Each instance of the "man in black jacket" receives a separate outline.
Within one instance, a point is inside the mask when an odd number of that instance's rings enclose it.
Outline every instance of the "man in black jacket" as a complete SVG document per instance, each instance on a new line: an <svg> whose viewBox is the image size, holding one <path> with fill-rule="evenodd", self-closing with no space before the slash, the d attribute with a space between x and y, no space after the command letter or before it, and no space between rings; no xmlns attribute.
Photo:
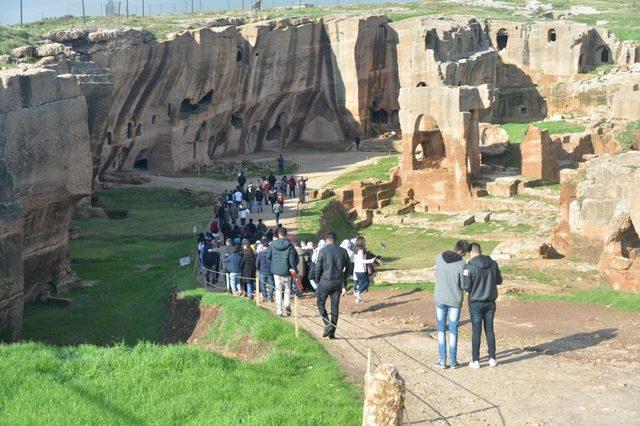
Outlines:
<svg viewBox="0 0 640 426"><path fill-rule="evenodd" d="M495 336L493 325L496 308L496 300L498 295L497 286L503 283L502 277L498 265L491 257L483 255L479 243L471 243L470 260L463 270L463 286L465 291L469 292L468 300L470 316L472 325L472 361L468 364L471 368L476 369L480 368L479 357L479 350L483 323L485 328L489 357L489 365L494 368L497 364Z"/></svg>
<svg viewBox="0 0 640 426"><path fill-rule="evenodd" d="M339 311L339 304L342 287L345 277L349 275L351 266L349 255L346 250L336 244L337 237L334 232L328 232L325 238L326 246L319 252L315 267L313 280L318 283L317 296L317 307L325 325L323 337L328 337L335 340L335 333ZM329 320L326 308L326 301L329 296L331 300L331 320Z"/></svg>
<svg viewBox="0 0 640 426"><path fill-rule="evenodd" d="M284 308L287 315L291 315L290 299L291 291L291 270L297 271L298 257L295 249L287 237L287 229L283 227L279 229L278 238L270 244L267 253L267 257L271 263L271 271L274 277L275 289L275 294L276 316L282 316L283 294L284 292Z"/></svg>

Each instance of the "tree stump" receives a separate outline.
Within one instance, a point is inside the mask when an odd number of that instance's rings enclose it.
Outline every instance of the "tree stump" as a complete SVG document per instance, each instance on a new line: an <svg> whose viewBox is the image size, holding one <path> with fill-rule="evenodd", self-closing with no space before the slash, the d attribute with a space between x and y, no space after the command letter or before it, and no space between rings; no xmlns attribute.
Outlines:
<svg viewBox="0 0 640 426"><path fill-rule="evenodd" d="M395 366L391 364L384 364L377 367L373 373L366 374L365 380L364 404L362 426L402 426L404 403L405 383Z"/></svg>

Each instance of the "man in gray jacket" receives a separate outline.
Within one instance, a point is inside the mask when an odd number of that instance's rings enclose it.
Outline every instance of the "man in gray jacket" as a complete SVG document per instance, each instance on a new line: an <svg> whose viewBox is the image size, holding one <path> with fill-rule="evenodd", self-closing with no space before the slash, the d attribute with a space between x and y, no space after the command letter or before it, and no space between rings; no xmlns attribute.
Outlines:
<svg viewBox="0 0 640 426"><path fill-rule="evenodd" d="M436 318L438 335L439 357L435 367L442 368L447 368L446 322L448 318L449 338L449 366L456 369L460 366L457 361L457 346L458 326L463 298L463 270L466 264L462 258L469 250L469 243L461 239L455 245L452 251L446 251L436 257L435 264L435 291L434 295L436 307Z"/></svg>

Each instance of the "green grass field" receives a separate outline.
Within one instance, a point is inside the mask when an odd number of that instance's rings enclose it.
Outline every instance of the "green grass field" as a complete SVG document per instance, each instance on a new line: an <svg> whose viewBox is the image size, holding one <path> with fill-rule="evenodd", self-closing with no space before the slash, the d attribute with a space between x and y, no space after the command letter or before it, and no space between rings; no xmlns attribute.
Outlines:
<svg viewBox="0 0 640 426"><path fill-rule="evenodd" d="M621 311L636 312L640 312L640 294L622 291L617 291L604 287L598 287L582 290L575 289L569 290L564 294L517 294L516 296L522 300L535 301L562 301L572 303L584 303L605 305Z"/></svg>
<svg viewBox="0 0 640 426"><path fill-rule="evenodd" d="M544 121L528 123L507 123L500 126L507 131L511 145L511 149L505 162L505 166L519 168L521 165L520 143L524 140L527 129L530 124L542 129L548 130L550 134L558 134L580 132L584 131L585 127L581 125L572 123L562 120L558 121Z"/></svg>
<svg viewBox="0 0 640 426"><path fill-rule="evenodd" d="M353 182L369 179L380 180L389 180L389 173L391 169L399 164L399 156L397 155L378 158L371 164L365 165L343 174L329 183L327 186L334 188L340 188L348 185Z"/></svg>
<svg viewBox="0 0 640 426"><path fill-rule="evenodd" d="M76 290L64 295L72 299L72 306L32 305L25 312L24 343L0 346L0 424L244 424L265 425L294 424L356 424L360 422L361 401L358 389L346 381L338 365L313 338L304 332L296 339L292 326L246 300L223 294L208 293L198 287L191 275L191 267L179 268L177 258L191 254L194 247L191 227L206 222L209 209L191 209L189 196L177 190L128 188L99 192L102 207L129 209L128 217L121 220L94 218L73 223L82 228L84 238L71 242L70 251L74 269L83 279L96 281L94 286ZM159 345L168 291L175 284L189 297L201 298L201 304L220 306L222 311L204 340L233 349L241 336L248 335L268 348L266 359L249 363L226 357L205 349L183 344Z"/></svg>

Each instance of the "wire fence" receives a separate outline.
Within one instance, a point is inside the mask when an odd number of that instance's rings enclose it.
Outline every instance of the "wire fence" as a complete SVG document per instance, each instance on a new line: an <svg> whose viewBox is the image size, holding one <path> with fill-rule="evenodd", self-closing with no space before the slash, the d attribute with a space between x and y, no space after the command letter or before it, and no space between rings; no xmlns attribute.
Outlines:
<svg viewBox="0 0 640 426"><path fill-rule="evenodd" d="M72 1L68 3L42 7L43 2L35 0L7 0L7 5L3 0L3 8L0 12L0 23L11 24L26 23L43 20L49 18L72 17L97 17L114 16L133 17L162 16L176 14L196 14L200 13L250 10L254 8L265 10L276 8L293 7L302 8L316 6L342 6L359 4L406 3L412 3L418 0L317 0L311 3L301 0L188 0L163 2L142 0L98 0Z"/></svg>

